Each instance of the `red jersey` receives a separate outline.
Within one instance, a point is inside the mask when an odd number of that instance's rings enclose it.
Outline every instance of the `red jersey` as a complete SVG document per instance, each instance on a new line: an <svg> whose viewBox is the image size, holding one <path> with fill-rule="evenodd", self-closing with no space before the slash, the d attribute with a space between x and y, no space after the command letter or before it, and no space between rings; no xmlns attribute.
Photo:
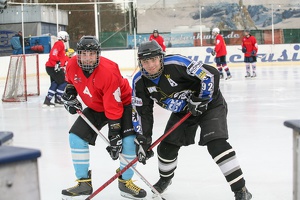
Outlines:
<svg viewBox="0 0 300 200"><path fill-rule="evenodd" d="M256 56L256 55L258 51L258 47L256 39L254 36L250 35L251 36L247 38L246 35L243 39L242 46L243 49L245 46L246 50L246 53L244 53L245 57L250 57L253 50L256 52L254 56Z"/></svg>
<svg viewBox="0 0 300 200"><path fill-rule="evenodd" d="M216 57L226 56L227 55L226 44L224 39L222 35L218 34L217 35L215 39L215 49L214 49L216 53Z"/></svg>
<svg viewBox="0 0 300 200"><path fill-rule="evenodd" d="M69 59L68 58L65 53L65 46L63 41L61 40L57 40L59 41L56 41L51 49L49 54L49 58L45 65L48 67L54 67L59 60L61 64L61 66L65 66L65 62Z"/></svg>
<svg viewBox="0 0 300 200"><path fill-rule="evenodd" d="M149 41L155 40L161 47L164 52L166 51L166 48L163 37L159 35L156 37L155 38L153 34L151 34L149 38Z"/></svg>
<svg viewBox="0 0 300 200"><path fill-rule="evenodd" d="M116 120L121 118L123 113L123 106L131 104L131 95L132 91L130 86L128 80L123 78L120 72L118 65L114 62L104 57L100 57L100 61L98 65L94 70L91 75L87 78L84 74L82 68L78 65L77 60L77 55L74 55L68 62L66 69L66 80L68 83L73 84L75 88L85 105L94 110L98 112L104 112L106 117L111 120Z"/></svg>

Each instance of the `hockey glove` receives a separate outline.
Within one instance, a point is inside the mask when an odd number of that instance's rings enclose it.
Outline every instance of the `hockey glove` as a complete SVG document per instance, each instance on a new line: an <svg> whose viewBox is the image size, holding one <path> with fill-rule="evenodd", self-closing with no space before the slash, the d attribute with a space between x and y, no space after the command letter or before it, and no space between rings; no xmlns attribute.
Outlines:
<svg viewBox="0 0 300 200"><path fill-rule="evenodd" d="M80 101L79 103L79 101L77 98L71 101L64 101L63 99L65 109L71 114L76 114L78 110L82 111L82 105Z"/></svg>
<svg viewBox="0 0 300 200"><path fill-rule="evenodd" d="M54 69L55 72L59 72L61 69L61 65L60 61L57 61L55 66Z"/></svg>
<svg viewBox="0 0 300 200"><path fill-rule="evenodd" d="M149 150L149 148L151 145L152 140L151 138L147 138L143 135L139 134L138 133L136 139L135 137L136 149L136 154L138 158L138 161L144 164L145 166L147 160L152 157L154 156L154 152L151 150Z"/></svg>
<svg viewBox="0 0 300 200"><path fill-rule="evenodd" d="M122 139L120 134L121 130L121 120L109 120L108 124L109 124L109 137L110 147L109 145L106 149L110 155L113 160L117 160L119 158L119 154L122 150Z"/></svg>
<svg viewBox="0 0 300 200"><path fill-rule="evenodd" d="M251 56L255 56L256 55L256 51L254 49L251 53Z"/></svg>
<svg viewBox="0 0 300 200"><path fill-rule="evenodd" d="M188 108L189 110L193 116L198 116L202 114L207 110L208 104L210 101L210 99L208 98L200 98L193 95L192 95L189 100L188 104Z"/></svg>
<svg viewBox="0 0 300 200"><path fill-rule="evenodd" d="M69 113L72 114L76 114L77 112L77 110L82 110L82 106L81 102L78 101L77 96L77 92L75 88L72 84L68 84L65 88L64 92L62 96L62 99L64 103L64 106Z"/></svg>
<svg viewBox="0 0 300 200"><path fill-rule="evenodd" d="M243 47L242 50L243 53L246 53L247 51L246 47Z"/></svg>
<svg viewBox="0 0 300 200"><path fill-rule="evenodd" d="M212 56L215 56L216 53L215 50L212 50L211 53Z"/></svg>

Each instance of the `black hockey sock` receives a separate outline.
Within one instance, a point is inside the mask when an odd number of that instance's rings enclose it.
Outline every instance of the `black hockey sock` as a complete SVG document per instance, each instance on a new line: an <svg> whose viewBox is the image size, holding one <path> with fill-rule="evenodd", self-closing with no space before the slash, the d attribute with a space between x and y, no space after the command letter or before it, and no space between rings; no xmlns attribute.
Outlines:
<svg viewBox="0 0 300 200"><path fill-rule="evenodd" d="M219 139L208 143L207 146L209 152L212 157L221 170L226 179L230 186L232 191L237 191L244 187L245 185L245 181L243 177L243 174L237 159L236 157L236 153L235 152L229 143L224 139Z"/></svg>

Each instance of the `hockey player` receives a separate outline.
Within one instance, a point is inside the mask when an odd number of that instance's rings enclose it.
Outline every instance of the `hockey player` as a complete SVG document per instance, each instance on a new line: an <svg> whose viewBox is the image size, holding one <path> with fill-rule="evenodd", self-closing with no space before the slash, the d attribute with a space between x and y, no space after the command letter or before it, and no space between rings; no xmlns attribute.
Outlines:
<svg viewBox="0 0 300 200"><path fill-rule="evenodd" d="M233 77L232 76L229 69L227 65L226 58L227 53L226 44L223 37L220 33L220 32L219 28L214 28L212 31L212 33L215 37L215 47L213 51L211 53L214 57L216 54L216 64L218 69L220 73L220 78L222 79L224 78L223 73L223 68L227 75L226 80L227 80Z"/></svg>
<svg viewBox="0 0 300 200"><path fill-rule="evenodd" d="M131 119L132 115L131 96L132 91L127 79L123 78L116 63L104 57L100 56L100 43L94 36L83 36L77 44L77 54L70 59L66 68L66 79L68 83L62 96L65 108L72 114L75 114L77 110L82 110L82 103L76 98L78 94L87 107L82 112L99 130L108 123L108 136L110 143L107 150L113 160L118 160L120 152L130 163L135 157L135 150L136 146L134 142L136 134L133 128ZM79 116L69 131L69 140L75 172L78 184L74 187L62 190L63 199L70 199L66 197L76 197L81 196L85 197L93 192L91 173L89 169L89 145L95 145L97 135L89 125ZM122 196L133 199L143 199L146 195L146 191L135 185L131 179L134 173L132 169L128 169L118 180L119 182L118 186ZM126 164L120 160L120 169L123 169Z"/></svg>
<svg viewBox="0 0 300 200"><path fill-rule="evenodd" d="M258 50L258 45L255 37L250 34L250 30L247 29L244 31L244 35L242 43L242 51L244 54L244 60L246 67L246 78L252 77L256 77L257 76L256 71L257 54ZM252 74L251 76L251 71L250 64L252 68Z"/></svg>
<svg viewBox="0 0 300 200"><path fill-rule="evenodd" d="M199 144L201 146L207 146L208 152L221 170L235 195L235 200L248 200L252 198L251 193L245 188L245 180L234 150L227 140L228 139L227 118L227 104L219 88L220 74L215 67L197 62L181 55L169 55L165 56L159 45L154 41L150 41L141 44L138 50L138 57L140 70L133 79L132 87L133 121L134 127L138 134L136 138L137 148L137 154L139 161L145 164L147 159L153 155L153 152L148 150L152 140L152 132L154 120L153 115L154 102L160 106L172 112L166 126L166 131L179 121L189 111L193 115L186 120L157 146L158 163L160 178L153 186L158 192L163 193L171 183L177 164L178 153L181 147L194 144L194 138L199 125L201 129Z"/></svg>
<svg viewBox="0 0 300 200"><path fill-rule="evenodd" d="M65 65L68 59L67 55L66 57L65 47L64 43L68 41L69 39L69 34L65 31L59 31L57 37L58 41L56 41L50 51L48 60L46 63L46 71L47 73L50 77L50 86L48 90L47 96L45 98L43 105L43 107L55 107L55 105L62 106L63 106L63 103L61 99L61 96L67 84L65 80L65 73L63 69L61 68L65 67ZM55 101L54 99L55 104L51 102L51 101L54 96L55 96Z"/></svg>
<svg viewBox="0 0 300 200"><path fill-rule="evenodd" d="M154 29L152 34L150 35L149 40L150 41L155 40L161 47L164 52L166 52L166 48L165 44L164 39L163 37L159 35L159 33L157 29Z"/></svg>

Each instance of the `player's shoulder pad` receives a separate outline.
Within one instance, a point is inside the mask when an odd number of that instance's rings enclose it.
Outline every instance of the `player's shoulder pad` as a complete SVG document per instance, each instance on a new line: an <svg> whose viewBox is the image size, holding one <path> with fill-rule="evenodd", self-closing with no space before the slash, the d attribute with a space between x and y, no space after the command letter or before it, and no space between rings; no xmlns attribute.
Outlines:
<svg viewBox="0 0 300 200"><path fill-rule="evenodd" d="M142 79L142 74L140 70L134 75L134 77L132 79L132 88L135 88L136 83L141 79Z"/></svg>
<svg viewBox="0 0 300 200"><path fill-rule="evenodd" d="M186 66L186 67L190 65L193 61L189 58L185 56L183 56L179 54L170 54L164 57L164 63L165 65L172 64Z"/></svg>
<svg viewBox="0 0 300 200"><path fill-rule="evenodd" d="M99 57L100 61L99 63L105 65L103 66L108 65L117 65L117 66L119 65L115 62L105 57L101 56L99 56L100 58Z"/></svg>

